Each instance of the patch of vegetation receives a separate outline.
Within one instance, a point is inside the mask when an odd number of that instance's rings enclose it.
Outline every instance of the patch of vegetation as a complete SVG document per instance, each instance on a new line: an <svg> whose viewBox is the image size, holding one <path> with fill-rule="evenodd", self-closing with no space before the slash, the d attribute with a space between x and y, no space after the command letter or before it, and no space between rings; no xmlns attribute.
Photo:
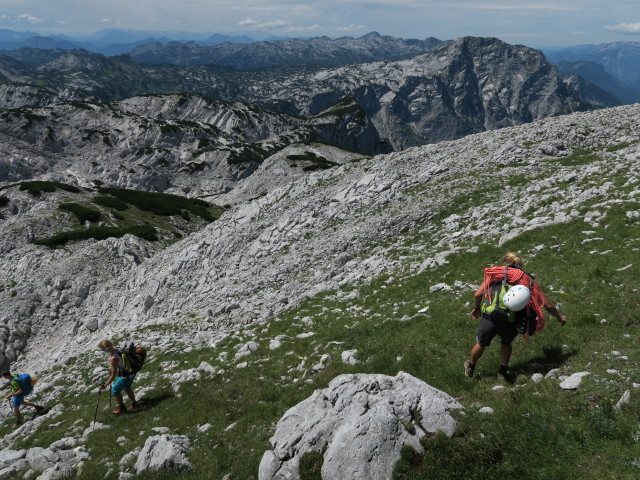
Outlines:
<svg viewBox="0 0 640 480"><path fill-rule="evenodd" d="M624 142L617 145L610 146L605 149L608 152L615 152L626 148L630 146L631 144L632 143Z"/></svg>
<svg viewBox="0 0 640 480"><path fill-rule="evenodd" d="M182 127L178 125L164 123L160 125L160 132L167 135L172 134L178 134L182 132Z"/></svg>
<svg viewBox="0 0 640 480"><path fill-rule="evenodd" d="M554 159L553 161L567 167L573 166L586 165L599 161L602 158L597 154L592 152L592 151L584 149L575 149L573 153L567 156Z"/></svg>
<svg viewBox="0 0 640 480"><path fill-rule="evenodd" d="M157 215L167 216L176 215L183 215L184 210L192 213L210 222L219 217L219 211L217 214L208 202L200 199L194 199L171 194L139 191L116 188L102 188L98 191L103 194L107 194L112 196L127 204L135 206L141 210L151 212Z"/></svg>
<svg viewBox="0 0 640 480"><path fill-rule="evenodd" d="M25 191L34 196L40 196L42 192L53 192L59 189L74 193L80 193L81 189L75 186L53 181L27 181L19 183L21 191Z"/></svg>
<svg viewBox="0 0 640 480"><path fill-rule="evenodd" d="M90 140L93 135L99 135L102 139L103 143L108 146L112 146L109 136L108 132L92 129L84 129L85 134L82 139L82 141L86 141Z"/></svg>
<svg viewBox="0 0 640 480"><path fill-rule="evenodd" d="M227 162L233 165L250 163L255 162L260 163L279 150L275 148L265 148L265 146L261 144L234 144L230 145L235 149L230 152Z"/></svg>
<svg viewBox="0 0 640 480"><path fill-rule="evenodd" d="M123 211L129 208L128 204L120 199L110 195L98 195L91 201L94 203L101 206L114 209L119 211Z"/></svg>
<svg viewBox="0 0 640 480"><path fill-rule="evenodd" d="M8 197L4 196L0 196L0 207L3 207L9 204L10 203L10 199Z"/></svg>
<svg viewBox="0 0 640 480"><path fill-rule="evenodd" d="M148 241L158 241L157 232L155 228L147 225L140 225L125 228L113 227L93 227L81 230L77 230L65 232L61 232L51 237L35 240L33 244L42 246L55 247L63 245L71 241L75 241L91 239L102 240L109 238L119 238L127 234L131 234Z"/></svg>
<svg viewBox="0 0 640 480"><path fill-rule="evenodd" d="M315 153L307 150L304 154L295 154L289 155L285 158L292 162L305 162L311 164L307 164L303 167L303 171L309 171L322 170L334 167L340 165L340 164L329 160L322 156L320 156ZM297 165L297 163L294 163L290 166Z"/></svg>
<svg viewBox="0 0 640 480"><path fill-rule="evenodd" d="M80 223L83 224L86 222L94 222L99 221L102 215L100 211L89 208L76 203L70 203L63 203L58 206L59 209L74 214Z"/></svg>
<svg viewBox="0 0 640 480"><path fill-rule="evenodd" d="M322 113L321 116L330 115L341 117L352 115L351 121L363 126L367 124L367 117L366 113L359 103L355 96L349 95L342 98Z"/></svg>
<svg viewBox="0 0 640 480"><path fill-rule="evenodd" d="M301 457L299 467L300 480L322 480L321 471L323 463L323 452L307 452Z"/></svg>

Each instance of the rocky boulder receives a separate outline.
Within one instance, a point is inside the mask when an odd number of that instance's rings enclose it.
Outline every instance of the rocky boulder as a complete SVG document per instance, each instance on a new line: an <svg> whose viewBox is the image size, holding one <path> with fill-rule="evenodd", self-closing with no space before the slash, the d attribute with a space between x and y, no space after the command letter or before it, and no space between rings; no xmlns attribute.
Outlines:
<svg viewBox="0 0 640 480"><path fill-rule="evenodd" d="M139 455L135 465L136 471L138 475L144 472L158 472L171 470L176 471L190 470L192 467L187 455L190 448L190 443L188 438L184 436L161 434L163 435L153 436L147 439L143 448Z"/></svg>
<svg viewBox="0 0 640 480"><path fill-rule="evenodd" d="M259 468L259 480L300 479L298 467L303 454L311 452L323 452L322 479L374 480L390 478L403 446L408 445L421 452L420 439L440 431L451 437L457 424L448 411L463 408L458 402L447 394L404 372L400 372L394 377L376 374L352 374L340 375L330 382L328 388L315 391L313 395L286 412L277 425L275 435L270 439L273 449L265 452Z"/></svg>

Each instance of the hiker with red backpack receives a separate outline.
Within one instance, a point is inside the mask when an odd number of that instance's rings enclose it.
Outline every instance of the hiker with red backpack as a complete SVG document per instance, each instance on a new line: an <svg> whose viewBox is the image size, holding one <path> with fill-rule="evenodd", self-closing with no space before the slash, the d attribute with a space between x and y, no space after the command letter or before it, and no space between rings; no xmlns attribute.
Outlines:
<svg viewBox="0 0 640 480"><path fill-rule="evenodd" d="M560 314L554 303L550 301L533 277L523 269L521 257L516 253L509 252L503 258L503 266L485 268L483 282L474 295L474 307L470 314L476 320L480 320L477 332L476 342L471 351L471 356L464 362L464 372L467 377L472 377L478 361L495 336L499 337L501 345L500 350L500 363L498 378L506 381L509 361L512 353L512 343L518 334L522 334L525 338L538 332L544 328L544 316L542 308L552 315L564 326L567 321L566 317Z"/></svg>
<svg viewBox="0 0 640 480"><path fill-rule="evenodd" d="M131 409L135 410L138 406L132 386L132 384L137 372L127 367L127 359L125 353L115 347L111 341L106 339L99 342L99 348L110 355L109 360L109 370L110 376L104 383L99 386L100 391L105 389L111 385L111 394L115 399L117 404L113 414L120 414L127 413L127 409L124 403L123 397L121 392L124 391L127 395L131 402Z"/></svg>
<svg viewBox="0 0 640 480"><path fill-rule="evenodd" d="M12 428L16 428L22 424L23 420L20 410L20 406L23 404L29 406L34 407L36 414L45 411L44 407L28 401L24 398L32 392L35 381L35 377L32 377L28 374L13 374L9 371L3 371L2 375L5 379L9 380L12 393L5 396L5 399L9 400L16 417L16 423L12 425Z"/></svg>

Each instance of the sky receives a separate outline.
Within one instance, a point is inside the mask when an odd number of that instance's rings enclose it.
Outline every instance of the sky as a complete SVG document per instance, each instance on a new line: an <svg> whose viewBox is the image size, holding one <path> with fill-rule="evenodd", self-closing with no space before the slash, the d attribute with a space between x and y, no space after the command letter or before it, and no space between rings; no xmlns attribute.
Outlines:
<svg viewBox="0 0 640 480"><path fill-rule="evenodd" d="M246 35L255 39L266 34L275 37L312 37L325 35L332 38L347 36L358 37L372 31L405 39L434 37L446 40L468 35L499 38L505 42L541 48L546 47L605 43L615 41L640 41L640 0L413 0L178 0L0 0L0 27L17 31L31 31L41 34L63 34L73 37L85 36L104 29L111 29Z"/></svg>

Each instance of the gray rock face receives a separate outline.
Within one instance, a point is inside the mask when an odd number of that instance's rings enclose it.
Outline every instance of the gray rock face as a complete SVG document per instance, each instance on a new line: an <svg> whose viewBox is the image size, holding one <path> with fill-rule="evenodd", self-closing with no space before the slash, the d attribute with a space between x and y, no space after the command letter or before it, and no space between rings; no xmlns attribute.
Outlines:
<svg viewBox="0 0 640 480"><path fill-rule="evenodd" d="M190 443L188 438L184 436L163 434L163 435L149 437L141 451L135 464L137 475L146 472L175 471L182 471L191 469L191 464L187 456L190 447Z"/></svg>
<svg viewBox="0 0 640 480"><path fill-rule="evenodd" d="M456 423L448 411L463 408L454 398L401 371L394 377L362 374L337 376L325 390L318 390L310 397L286 412L277 425L275 435L270 439L273 449L264 453L259 470L259 480L299 479L298 465L304 453L324 451L324 462L322 468L322 479L381 480L390 478L403 446L408 445L419 451L423 449L418 441L426 435L441 431L450 436L454 432Z"/></svg>

